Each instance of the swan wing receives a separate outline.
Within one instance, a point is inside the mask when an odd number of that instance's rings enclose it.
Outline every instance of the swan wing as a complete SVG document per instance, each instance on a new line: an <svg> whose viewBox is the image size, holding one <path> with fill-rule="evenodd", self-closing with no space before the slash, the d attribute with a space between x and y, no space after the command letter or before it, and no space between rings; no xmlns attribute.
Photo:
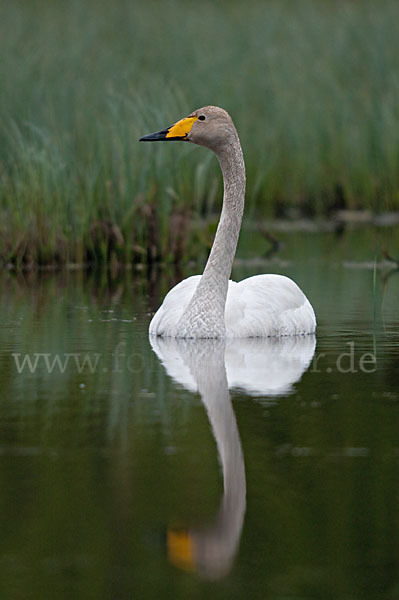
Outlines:
<svg viewBox="0 0 399 600"><path fill-rule="evenodd" d="M149 332L152 335L164 336L175 335L174 329L188 304L192 297L201 278L201 275L194 275L183 280L172 288L165 297L163 303L155 314L150 323Z"/></svg>
<svg viewBox="0 0 399 600"><path fill-rule="evenodd" d="M302 335L314 333L316 328L316 321L313 309L305 295L297 285L290 278L280 275L264 274L248 278L238 283L230 281L226 305L225 317L227 337L260 337Z"/></svg>

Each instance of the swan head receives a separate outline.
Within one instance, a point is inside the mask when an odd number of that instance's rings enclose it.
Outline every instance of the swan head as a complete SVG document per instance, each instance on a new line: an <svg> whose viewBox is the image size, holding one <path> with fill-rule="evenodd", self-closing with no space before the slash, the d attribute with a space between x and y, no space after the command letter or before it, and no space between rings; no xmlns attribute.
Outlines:
<svg viewBox="0 0 399 600"><path fill-rule="evenodd" d="M225 146L231 144L237 137L237 133L230 115L223 108L212 106L206 106L192 112L191 114L185 117L166 129L141 137L139 141L187 141L199 145L207 147L216 152L217 152Z"/></svg>

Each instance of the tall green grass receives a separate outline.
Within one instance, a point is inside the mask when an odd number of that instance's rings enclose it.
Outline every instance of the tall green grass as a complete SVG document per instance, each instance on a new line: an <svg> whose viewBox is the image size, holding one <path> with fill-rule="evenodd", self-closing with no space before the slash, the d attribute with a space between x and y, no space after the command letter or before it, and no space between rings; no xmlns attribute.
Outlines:
<svg viewBox="0 0 399 600"><path fill-rule="evenodd" d="M25 264L96 260L140 261L169 260L197 252L196 220L217 210L221 185L217 162L208 151L184 144L137 144L140 135L163 128L203 104L222 105L232 114L242 139L248 172L247 217L283 214L292 206L312 214L322 214L337 204L378 211L399 209L399 43L397 32L399 9L396 0L344 0L338 3L330 0L228 2L173 0L137 2L130 0L116 0L112 3L96 0L2 0L0 14L0 255L6 263Z"/></svg>

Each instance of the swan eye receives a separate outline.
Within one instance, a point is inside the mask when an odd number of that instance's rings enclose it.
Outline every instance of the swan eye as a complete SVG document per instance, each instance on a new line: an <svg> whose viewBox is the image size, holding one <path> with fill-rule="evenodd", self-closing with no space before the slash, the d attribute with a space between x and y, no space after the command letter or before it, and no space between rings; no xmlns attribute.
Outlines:
<svg viewBox="0 0 399 600"><path fill-rule="evenodd" d="M198 118L198 120L204 121L205 120L205 116L204 115L200 115Z"/></svg>

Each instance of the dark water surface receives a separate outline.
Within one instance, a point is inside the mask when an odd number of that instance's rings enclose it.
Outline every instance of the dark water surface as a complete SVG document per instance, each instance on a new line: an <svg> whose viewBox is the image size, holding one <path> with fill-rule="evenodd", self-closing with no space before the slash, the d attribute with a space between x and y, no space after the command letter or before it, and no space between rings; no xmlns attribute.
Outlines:
<svg viewBox="0 0 399 600"><path fill-rule="evenodd" d="M71 272L35 275L0 275L0 532L0 599L173 599L287 599L393 599L399 597L399 523L398 500L399 450L398 419L399 397L399 274L386 265L374 267L375 232L345 236L340 242L332 236L290 236L279 258L261 263L238 262L233 275L238 279L264 270L292 275L309 296L318 318L317 340L274 342L200 343L155 343L152 349L147 334L149 316L173 281L172 276ZM250 240L241 247L241 257L255 255Z"/></svg>

